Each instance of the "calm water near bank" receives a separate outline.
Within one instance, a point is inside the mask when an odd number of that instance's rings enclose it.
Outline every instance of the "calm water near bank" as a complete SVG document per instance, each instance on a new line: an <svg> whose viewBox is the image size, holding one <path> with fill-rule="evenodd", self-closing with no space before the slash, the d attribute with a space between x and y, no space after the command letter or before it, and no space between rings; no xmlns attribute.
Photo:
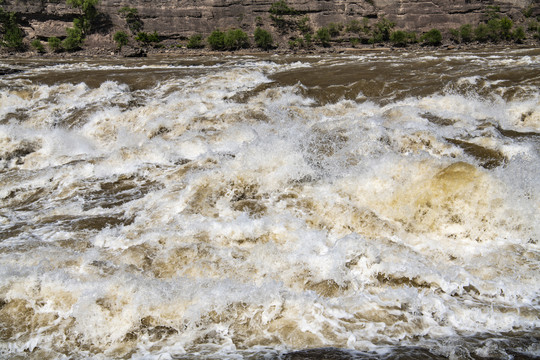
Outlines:
<svg viewBox="0 0 540 360"><path fill-rule="evenodd" d="M376 52L298 56L210 56L109 60L1 59L0 68L11 69L0 77L0 357L12 359L271 359L530 359L540 356L540 84L540 49L502 51Z"/></svg>

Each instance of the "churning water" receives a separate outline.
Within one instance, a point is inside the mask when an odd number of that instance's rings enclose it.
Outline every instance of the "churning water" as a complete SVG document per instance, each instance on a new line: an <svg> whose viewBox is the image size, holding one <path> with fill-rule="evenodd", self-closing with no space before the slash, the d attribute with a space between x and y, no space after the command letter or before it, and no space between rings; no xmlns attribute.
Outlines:
<svg viewBox="0 0 540 360"><path fill-rule="evenodd" d="M69 359L234 359L533 358L540 355L540 49L481 52L370 53L311 56L228 56L112 61L2 60L1 67L21 70L0 76L0 358Z"/></svg>

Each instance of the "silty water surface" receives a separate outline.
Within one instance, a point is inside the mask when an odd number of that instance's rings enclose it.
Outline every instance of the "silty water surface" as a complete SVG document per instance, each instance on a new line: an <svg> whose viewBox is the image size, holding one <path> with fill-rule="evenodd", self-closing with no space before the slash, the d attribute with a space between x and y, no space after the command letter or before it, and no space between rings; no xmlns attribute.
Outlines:
<svg viewBox="0 0 540 360"><path fill-rule="evenodd" d="M0 352L2 358L67 359L155 359L364 358L532 358L540 355L540 245L540 50L503 50L487 52L387 52L310 56L229 56L113 61L2 60L0 66L21 71L0 77Z"/></svg>

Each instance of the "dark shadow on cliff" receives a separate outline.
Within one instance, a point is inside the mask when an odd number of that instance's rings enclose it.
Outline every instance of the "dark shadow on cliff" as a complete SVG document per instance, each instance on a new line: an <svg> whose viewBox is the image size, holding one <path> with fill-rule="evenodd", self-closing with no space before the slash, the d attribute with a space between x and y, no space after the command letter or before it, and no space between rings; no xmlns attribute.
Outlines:
<svg viewBox="0 0 540 360"><path fill-rule="evenodd" d="M112 32L113 27L113 23L109 14L102 13L98 13L98 14L95 19L92 27L93 31L91 32L96 33L102 35L106 35Z"/></svg>

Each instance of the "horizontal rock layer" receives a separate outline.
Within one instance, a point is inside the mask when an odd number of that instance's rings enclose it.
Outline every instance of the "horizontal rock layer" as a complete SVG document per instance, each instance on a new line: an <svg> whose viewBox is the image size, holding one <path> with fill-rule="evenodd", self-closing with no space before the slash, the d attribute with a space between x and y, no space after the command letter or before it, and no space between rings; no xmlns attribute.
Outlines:
<svg viewBox="0 0 540 360"><path fill-rule="evenodd" d="M331 22L345 23L351 20L366 17L373 19L384 16L396 23L398 28L411 30L424 31L433 28L445 29L453 28L466 23L477 23L485 19L487 6L498 5L502 12L515 19L523 16L521 11L531 5L534 14L540 14L540 6L538 1L524 0L350 0L288 0L289 6L310 19L310 25L315 29ZM185 37L198 33L205 35L216 29L240 28L252 32L256 26L257 18L268 28L272 27L268 11L275 0L102 0L97 7L102 14L100 31L107 32L125 28L125 21L117 11L124 6L136 8L144 25L144 30L150 32L157 31L160 35L174 38ZM78 11L66 5L64 0L4 0L3 9L19 13L26 25L27 35L40 37L65 36L65 27L70 26L73 18L78 15Z"/></svg>

